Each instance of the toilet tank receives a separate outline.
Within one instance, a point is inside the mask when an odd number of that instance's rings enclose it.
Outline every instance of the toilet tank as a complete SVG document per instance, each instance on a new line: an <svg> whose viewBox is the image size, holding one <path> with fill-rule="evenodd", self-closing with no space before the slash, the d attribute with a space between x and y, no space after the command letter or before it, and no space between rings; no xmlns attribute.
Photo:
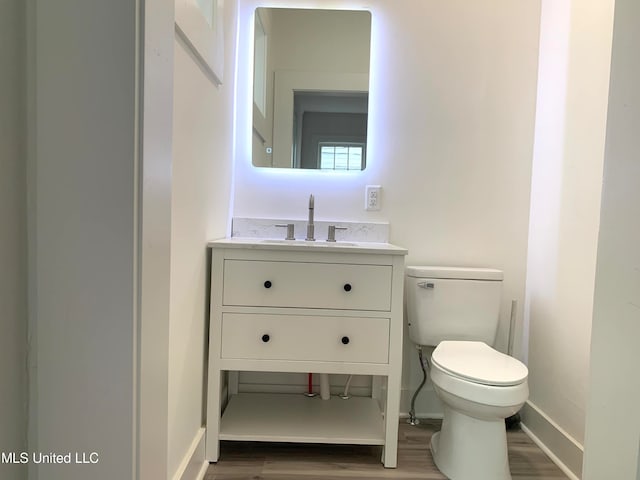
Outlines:
<svg viewBox="0 0 640 480"><path fill-rule="evenodd" d="M411 266L406 268L407 314L410 338L416 345L437 346L442 340L467 340L482 341L491 346L494 344L499 318L500 303L503 272L495 269L447 267Z"/></svg>

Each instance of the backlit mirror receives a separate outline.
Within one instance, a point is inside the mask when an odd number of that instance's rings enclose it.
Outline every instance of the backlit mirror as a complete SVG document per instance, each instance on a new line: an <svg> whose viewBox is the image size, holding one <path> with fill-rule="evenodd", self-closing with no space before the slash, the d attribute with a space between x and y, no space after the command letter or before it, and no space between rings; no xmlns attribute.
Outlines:
<svg viewBox="0 0 640 480"><path fill-rule="evenodd" d="M257 8L255 14L253 101L253 139L252 160L255 167L269 167L326 170L363 170L366 166L369 69L371 26L371 13L365 11L271 8Z"/></svg>

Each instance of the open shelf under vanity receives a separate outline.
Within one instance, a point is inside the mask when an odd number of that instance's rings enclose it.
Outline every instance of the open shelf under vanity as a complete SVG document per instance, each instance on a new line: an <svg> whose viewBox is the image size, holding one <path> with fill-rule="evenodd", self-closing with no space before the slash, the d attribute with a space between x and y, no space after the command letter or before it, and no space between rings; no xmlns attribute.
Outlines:
<svg viewBox="0 0 640 480"><path fill-rule="evenodd" d="M301 394L241 393L231 397L220 422L219 440L350 444L375 445L383 445L385 441L383 415L376 399L367 397L352 397L346 400L333 396L328 400L322 400L319 396L307 397Z"/></svg>

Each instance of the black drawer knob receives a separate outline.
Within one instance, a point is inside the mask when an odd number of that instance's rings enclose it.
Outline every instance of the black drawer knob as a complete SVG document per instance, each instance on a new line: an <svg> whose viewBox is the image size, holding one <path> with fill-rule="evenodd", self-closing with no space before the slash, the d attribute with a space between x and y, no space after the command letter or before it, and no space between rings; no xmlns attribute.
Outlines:
<svg viewBox="0 0 640 480"><path fill-rule="evenodd" d="M343 287L346 292L350 292L352 289L352 288L351 284L348 283L343 286L345 287Z"/></svg>
<svg viewBox="0 0 640 480"><path fill-rule="evenodd" d="M271 288L272 284L272 282L268 280L264 282L264 287L268 289L269 288Z"/></svg>
<svg viewBox="0 0 640 480"><path fill-rule="evenodd" d="M343 336L341 340L342 344L346 345L349 344L350 340L348 336Z"/></svg>
<svg viewBox="0 0 640 480"><path fill-rule="evenodd" d="M269 342L270 338L271 337L267 334L264 334L261 338L264 343L265 343Z"/></svg>

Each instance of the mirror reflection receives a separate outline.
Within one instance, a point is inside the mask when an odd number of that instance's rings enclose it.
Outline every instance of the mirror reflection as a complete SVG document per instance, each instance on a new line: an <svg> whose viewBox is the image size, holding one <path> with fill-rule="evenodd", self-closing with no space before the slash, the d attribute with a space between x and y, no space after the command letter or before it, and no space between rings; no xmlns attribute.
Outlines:
<svg viewBox="0 0 640 480"><path fill-rule="evenodd" d="M366 166L366 160L371 14L365 11L270 8L257 8L255 14L254 59L253 146L252 159L254 166L267 167L330 170L363 170Z"/></svg>

